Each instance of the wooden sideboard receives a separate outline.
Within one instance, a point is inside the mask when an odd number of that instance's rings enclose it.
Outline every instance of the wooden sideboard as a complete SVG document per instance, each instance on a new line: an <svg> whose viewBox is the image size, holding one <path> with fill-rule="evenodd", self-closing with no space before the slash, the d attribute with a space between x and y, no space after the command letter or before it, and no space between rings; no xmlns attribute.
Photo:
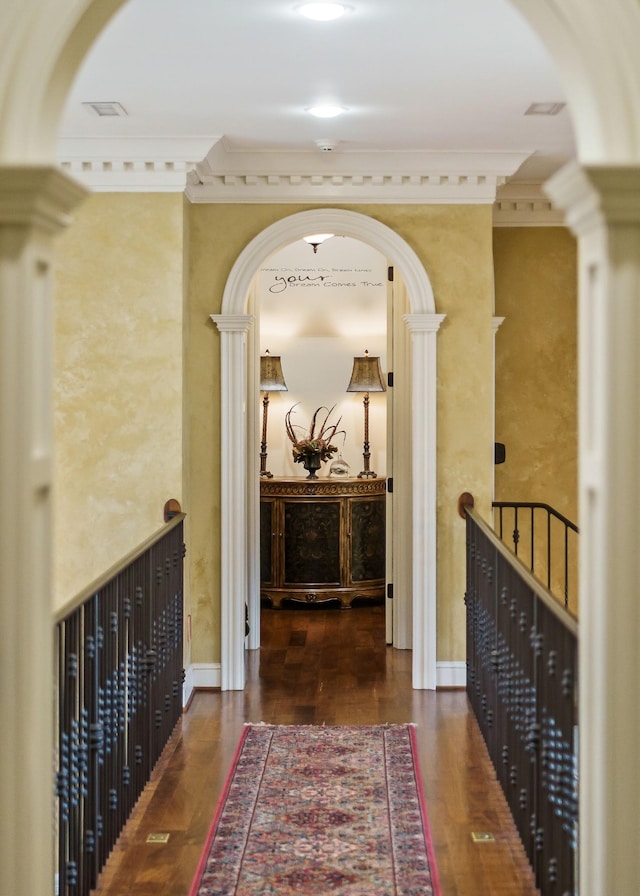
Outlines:
<svg viewBox="0 0 640 896"><path fill-rule="evenodd" d="M385 516L386 482L385 478L367 479L274 479L261 479L260 527L261 601L266 606L283 607L296 605L351 606L358 604L383 602L385 591Z"/></svg>

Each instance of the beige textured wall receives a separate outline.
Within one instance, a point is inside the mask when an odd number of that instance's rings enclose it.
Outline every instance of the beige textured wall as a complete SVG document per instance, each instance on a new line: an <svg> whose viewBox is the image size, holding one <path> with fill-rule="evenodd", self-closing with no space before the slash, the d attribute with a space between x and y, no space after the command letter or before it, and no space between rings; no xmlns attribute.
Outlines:
<svg viewBox="0 0 640 896"><path fill-rule="evenodd" d="M496 440L506 443L506 462L496 467L495 486L496 500L538 501L547 503L578 524L577 486L577 256L575 239L565 228L552 228L496 228L494 235L496 294L496 315L506 317L496 337Z"/></svg>
<svg viewBox="0 0 640 896"><path fill-rule="evenodd" d="M163 505L170 496L182 501L182 196L174 194L93 194L78 211L74 222L58 243L55 313L55 437L54 553L55 605L57 609L163 525Z"/></svg>
<svg viewBox="0 0 640 896"><path fill-rule="evenodd" d="M490 207L388 206L350 207L391 227L410 244L424 263L434 288L438 312L448 314L438 337L438 659L462 660L465 652L464 593L464 523L457 515L456 504L460 491L473 491L480 511L489 513L493 456L492 412L492 350L493 274ZM185 379L187 442L185 465L190 480L185 510L189 513L189 569L193 638L192 661L198 663L220 661L219 620L220 616L219 531L221 526L219 493L220 457L219 335L208 315L220 312L224 286L235 259L250 240L275 221L305 208L301 206L195 205L187 208L187 307L185 313Z"/></svg>

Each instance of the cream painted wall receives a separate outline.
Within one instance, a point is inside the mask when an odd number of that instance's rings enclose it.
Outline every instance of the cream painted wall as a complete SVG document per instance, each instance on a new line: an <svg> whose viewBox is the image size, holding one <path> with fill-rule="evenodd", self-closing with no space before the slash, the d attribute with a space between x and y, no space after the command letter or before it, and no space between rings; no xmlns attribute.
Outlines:
<svg viewBox="0 0 640 896"><path fill-rule="evenodd" d="M567 229L557 228L496 228L494 235L496 294L496 315L506 317L496 336L496 439L506 444L506 463L496 466L495 485L496 500L535 501L546 502L574 522L578 523L577 484L577 251L575 239ZM577 583L577 571L574 564L572 580Z"/></svg>
<svg viewBox="0 0 640 896"><path fill-rule="evenodd" d="M92 195L76 214L74 222L58 243L55 318L55 453L54 540L55 605L58 609L163 525L163 505L169 497L182 501L182 290L183 199L177 194L101 194Z"/></svg>
<svg viewBox="0 0 640 896"><path fill-rule="evenodd" d="M464 579L465 534L463 521L457 516L457 500L461 491L473 491L480 511L489 514L493 459L492 402L492 355L493 273L491 208L482 206L352 206L353 210L371 216L393 229L408 242L422 260L433 284L438 312L448 315L438 337L438 630L439 660L462 660L465 654ZM188 234L187 261L185 396L189 431L185 464L191 482L185 508L190 518L189 566L193 636L193 663L219 662L220 568L218 532L221 528L219 487L220 427L220 337L208 316L220 312L224 286L234 261L248 242L273 222L309 207L282 205L193 205L186 210Z"/></svg>

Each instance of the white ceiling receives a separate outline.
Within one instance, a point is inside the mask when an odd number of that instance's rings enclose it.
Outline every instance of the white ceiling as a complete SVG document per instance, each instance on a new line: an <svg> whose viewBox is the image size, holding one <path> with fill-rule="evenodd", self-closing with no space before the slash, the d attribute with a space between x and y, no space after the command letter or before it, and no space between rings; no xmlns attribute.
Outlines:
<svg viewBox="0 0 640 896"><path fill-rule="evenodd" d="M529 156L515 176L521 180L541 180L575 154L569 109L552 116L524 114L532 103L565 101L553 64L535 34L506 0L351 0L352 12L338 22L311 23L296 12L296 0L130 0L99 37L84 63L69 96L60 131L63 143L140 138L200 138L207 147L222 139L228 150L321 152L315 141L326 139L336 144L331 155L406 152L507 152ZM338 119L316 120L305 109L322 100L346 105L348 112ZM127 117L98 117L82 103L118 102L126 109Z"/></svg>

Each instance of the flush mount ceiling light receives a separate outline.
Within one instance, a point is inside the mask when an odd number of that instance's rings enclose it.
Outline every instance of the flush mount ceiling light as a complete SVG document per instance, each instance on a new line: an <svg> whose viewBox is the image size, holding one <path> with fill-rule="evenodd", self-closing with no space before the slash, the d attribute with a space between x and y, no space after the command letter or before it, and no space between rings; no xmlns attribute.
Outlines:
<svg viewBox="0 0 640 896"><path fill-rule="evenodd" d="M564 102L533 102L528 108L525 113L525 115L545 115L549 116L558 114L566 105Z"/></svg>
<svg viewBox="0 0 640 896"><path fill-rule="evenodd" d="M326 0L326 2L311 2L302 4L296 7L297 11L302 15L315 21L331 21L342 17L347 11L349 7L344 4L330 0Z"/></svg>
<svg viewBox="0 0 640 896"><path fill-rule="evenodd" d="M335 104L326 103L328 104L318 104L308 109L308 112L315 117L320 118L334 118L346 112L346 108Z"/></svg>
<svg viewBox="0 0 640 896"><path fill-rule="evenodd" d="M303 237L304 241L311 245L313 250L314 254L317 253L318 246L329 239L336 235L332 233L319 233L317 234L308 235Z"/></svg>

